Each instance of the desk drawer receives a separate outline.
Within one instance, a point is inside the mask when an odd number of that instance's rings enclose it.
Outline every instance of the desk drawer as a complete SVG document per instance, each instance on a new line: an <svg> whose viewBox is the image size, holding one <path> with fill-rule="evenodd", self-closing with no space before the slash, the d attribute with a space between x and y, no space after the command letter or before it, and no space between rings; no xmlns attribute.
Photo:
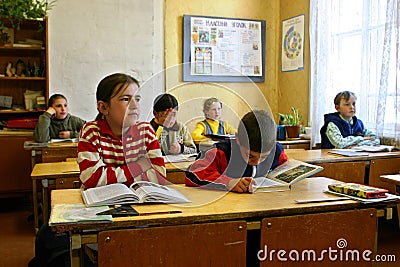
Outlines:
<svg viewBox="0 0 400 267"><path fill-rule="evenodd" d="M56 178L55 184L55 188L58 189L70 189L79 188L81 185L79 178L79 176L75 177L67 178Z"/></svg>
<svg viewBox="0 0 400 267"><path fill-rule="evenodd" d="M389 174L396 174L400 172L400 158L389 158L387 159L380 159L372 160L370 164L369 185L383 188L387 189L391 192L389 193L396 194L395 185L391 184L380 180L380 175Z"/></svg>

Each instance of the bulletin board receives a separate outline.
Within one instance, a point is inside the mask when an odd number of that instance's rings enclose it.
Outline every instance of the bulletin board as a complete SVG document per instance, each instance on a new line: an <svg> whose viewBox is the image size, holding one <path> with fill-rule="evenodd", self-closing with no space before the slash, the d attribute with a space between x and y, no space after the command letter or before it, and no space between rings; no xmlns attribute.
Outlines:
<svg viewBox="0 0 400 267"><path fill-rule="evenodd" d="M265 82L265 46L266 22L262 20L254 20L235 18L211 17L203 16L183 15L183 81L194 82Z"/></svg>

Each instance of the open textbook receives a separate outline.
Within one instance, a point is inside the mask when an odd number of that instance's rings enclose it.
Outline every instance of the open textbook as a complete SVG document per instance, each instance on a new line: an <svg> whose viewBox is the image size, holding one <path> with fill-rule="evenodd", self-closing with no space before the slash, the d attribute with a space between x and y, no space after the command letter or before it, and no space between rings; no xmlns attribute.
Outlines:
<svg viewBox="0 0 400 267"><path fill-rule="evenodd" d="M179 203L190 202L186 197L176 190L168 186L165 186L145 181L139 181L134 183L129 187L124 184L120 183L108 184L108 185L82 190L82 194L84 201L87 206L94 206L109 205L124 204L147 203Z"/></svg>
<svg viewBox="0 0 400 267"><path fill-rule="evenodd" d="M370 146L365 145L361 146L355 146L350 149L357 151L374 152L391 152L394 147L395 146L381 145L376 145Z"/></svg>
<svg viewBox="0 0 400 267"><path fill-rule="evenodd" d="M66 142L77 143L79 140L79 138L66 138L62 139L50 139L49 143L55 143Z"/></svg>
<svg viewBox="0 0 400 267"><path fill-rule="evenodd" d="M25 141L24 144L24 148L41 148L50 147L48 146L52 143L77 143L79 140L79 138L68 138L64 139L52 139L47 142L43 142Z"/></svg>
<svg viewBox="0 0 400 267"><path fill-rule="evenodd" d="M369 153L378 152L391 152L394 148L394 146L380 145L376 145L370 146L365 145L361 146L355 146L351 148L347 149L333 149L328 152L328 153L332 154L336 154L350 157L363 156L369 156Z"/></svg>
<svg viewBox="0 0 400 267"><path fill-rule="evenodd" d="M351 149L333 149L327 152L330 154L335 154L350 157L365 156L369 156L369 154L365 152L362 152Z"/></svg>
<svg viewBox="0 0 400 267"><path fill-rule="evenodd" d="M286 190L290 189L292 185L298 182L303 179L308 177L323 170L323 167L315 165L292 159L289 160L268 173L266 177L259 177L253 178L256 184L251 187L251 192L266 192L275 191Z"/></svg>

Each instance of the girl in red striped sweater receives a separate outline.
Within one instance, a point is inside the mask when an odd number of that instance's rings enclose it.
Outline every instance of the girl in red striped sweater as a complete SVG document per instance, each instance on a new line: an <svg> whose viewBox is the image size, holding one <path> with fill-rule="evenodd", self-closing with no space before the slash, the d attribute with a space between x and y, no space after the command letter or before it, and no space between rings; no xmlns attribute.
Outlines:
<svg viewBox="0 0 400 267"><path fill-rule="evenodd" d="M105 77L98 85L96 94L98 115L95 121L86 123L81 130L78 146L77 160L80 168L80 180L86 188L95 187L113 183L124 183L129 186L135 181L144 180L164 184L166 175L165 165L157 138L150 124L145 122L138 122L140 111L139 102L140 98L138 81L129 75L118 73Z"/></svg>

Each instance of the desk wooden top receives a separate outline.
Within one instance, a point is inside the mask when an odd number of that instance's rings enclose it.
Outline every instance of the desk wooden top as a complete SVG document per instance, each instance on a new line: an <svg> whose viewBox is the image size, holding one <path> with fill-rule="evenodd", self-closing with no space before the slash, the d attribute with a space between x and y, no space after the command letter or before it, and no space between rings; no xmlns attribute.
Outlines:
<svg viewBox="0 0 400 267"><path fill-rule="evenodd" d="M33 179L47 179L62 178L75 177L80 174L78 173L80 172L78 163L75 161L66 161L64 162L39 163L38 163L34 165L31 175L32 180Z"/></svg>
<svg viewBox="0 0 400 267"><path fill-rule="evenodd" d="M11 131L4 130L0 130L0 136L17 136L28 137L32 137L34 132L33 130L31 131L15 131L11 130Z"/></svg>
<svg viewBox="0 0 400 267"><path fill-rule="evenodd" d="M313 164L324 163L346 162L357 161L362 161L386 158L400 158L400 152L393 152L371 153L367 156L349 157L332 154L328 154L329 149L315 150L288 149L284 151L288 156L288 157ZM78 172L79 174L79 167L76 161L71 161L67 162L39 163L33 167L31 175L32 179L42 179L53 178L75 177ZM165 163L167 172L184 172L192 162L178 162L176 163Z"/></svg>
<svg viewBox="0 0 400 267"><path fill-rule="evenodd" d="M50 179L61 178L76 177L80 172L78 163L75 161L68 161L64 162L39 163L35 164L31 173L31 179ZM189 165L194 162L178 162L176 163L166 163L166 169L167 173L172 172L182 172L186 170Z"/></svg>
<svg viewBox="0 0 400 267"><path fill-rule="evenodd" d="M389 152L371 153L367 156L358 156L350 157L339 155L333 154L329 154L330 149L305 150L293 149L294 150L288 149L284 151L288 156L290 158L296 159L302 161L313 164L320 163L348 162L351 161L361 161L372 160L376 159L400 157L400 152Z"/></svg>
<svg viewBox="0 0 400 267"><path fill-rule="evenodd" d="M176 210L182 211L182 213L126 217L114 218L113 223L101 224L82 224L62 225L54 226L55 231L66 231L75 230L130 227L144 225L174 225L227 220L237 220L258 221L264 217L293 215L307 213L337 211L365 207L357 201L351 200L343 200L331 202L296 204L295 200L330 198L336 198L337 196L322 192L328 188L328 184L335 182L335 180L323 177L305 179L294 185L291 190L278 192L259 193L251 194L243 194L221 191L203 190L205 189L186 187L182 185L173 186L180 191L193 202L189 203L172 205L166 204L142 205L134 205L134 207L139 213L156 212ZM78 189L68 189L64 190L53 190L51 193L51 204L59 204L83 203L80 190Z"/></svg>

